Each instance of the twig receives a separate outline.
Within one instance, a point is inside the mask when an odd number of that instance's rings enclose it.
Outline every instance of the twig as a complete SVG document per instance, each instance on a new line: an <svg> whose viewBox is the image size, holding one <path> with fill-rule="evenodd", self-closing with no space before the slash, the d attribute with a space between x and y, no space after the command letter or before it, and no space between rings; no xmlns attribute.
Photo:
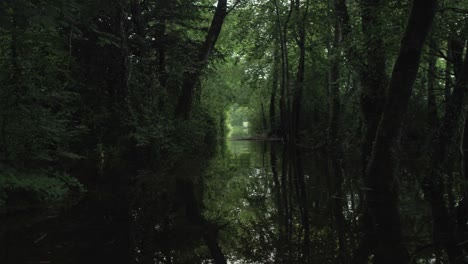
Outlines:
<svg viewBox="0 0 468 264"><path fill-rule="evenodd" d="M234 4L226 13L226 16L228 14L233 10L234 10L237 5L241 2L241 0L237 0Z"/></svg>

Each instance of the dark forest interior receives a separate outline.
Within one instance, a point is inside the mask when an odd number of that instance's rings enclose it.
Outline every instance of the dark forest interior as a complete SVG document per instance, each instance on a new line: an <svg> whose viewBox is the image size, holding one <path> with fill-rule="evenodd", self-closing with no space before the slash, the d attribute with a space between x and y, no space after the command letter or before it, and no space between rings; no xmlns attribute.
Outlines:
<svg viewBox="0 0 468 264"><path fill-rule="evenodd" d="M468 264L468 0L31 0L0 0L0 264L79 264L90 263L195 264L320 263L355 264Z"/></svg>

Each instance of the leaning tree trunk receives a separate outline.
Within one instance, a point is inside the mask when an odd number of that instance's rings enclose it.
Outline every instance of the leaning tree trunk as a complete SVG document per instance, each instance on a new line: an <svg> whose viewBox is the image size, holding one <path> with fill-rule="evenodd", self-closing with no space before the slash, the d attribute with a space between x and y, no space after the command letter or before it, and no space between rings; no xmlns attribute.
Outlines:
<svg viewBox="0 0 468 264"><path fill-rule="evenodd" d="M196 85L203 69L204 69L213 50L221 31L227 12L227 0L218 0L218 4L207 35L203 44L200 48L197 58L193 62L189 70L184 73L181 95L179 97L178 104L176 110L176 116L186 119L190 118L190 113L192 109Z"/></svg>
<svg viewBox="0 0 468 264"><path fill-rule="evenodd" d="M367 206L372 225L371 234L375 245L374 256L374 263L409 263L408 253L403 243L402 228L399 207L399 191L397 182L399 146L402 124L406 114L414 82L418 72L422 48L432 24L438 0L414 0L410 16L404 34L397 59L394 66L387 93L386 100L377 130L370 159L365 173L366 195Z"/></svg>

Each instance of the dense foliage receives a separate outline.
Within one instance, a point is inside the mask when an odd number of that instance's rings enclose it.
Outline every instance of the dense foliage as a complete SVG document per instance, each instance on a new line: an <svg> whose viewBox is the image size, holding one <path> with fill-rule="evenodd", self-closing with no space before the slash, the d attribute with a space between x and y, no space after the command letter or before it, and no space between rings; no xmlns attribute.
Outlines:
<svg viewBox="0 0 468 264"><path fill-rule="evenodd" d="M203 263L210 259L223 264L229 259L251 263L315 263L313 252L332 252L326 260L330 263L403 263L434 260L440 263L465 263L468 252L468 128L466 118L468 107L468 2L464 0L239 0L144 0L7 0L0 3L0 214L19 213L32 209L71 208L82 201L112 209L100 211L103 220L131 226L132 238L113 237L112 241L131 241L131 259L144 263ZM225 149L225 136L235 139L275 140L284 147L269 146L269 151L262 150L263 169L240 169L231 162L252 158L244 153ZM310 172L323 173L328 177L313 182ZM421 230L421 237L407 237L416 231ZM320 194L315 193L315 188L328 189Z"/></svg>

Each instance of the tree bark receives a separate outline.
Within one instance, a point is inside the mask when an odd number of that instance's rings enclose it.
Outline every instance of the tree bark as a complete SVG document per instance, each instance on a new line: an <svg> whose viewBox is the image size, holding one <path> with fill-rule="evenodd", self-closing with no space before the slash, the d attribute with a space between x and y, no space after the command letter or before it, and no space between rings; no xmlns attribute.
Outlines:
<svg viewBox="0 0 468 264"><path fill-rule="evenodd" d="M329 111L328 134L328 173L332 180L331 188L332 192L332 205L335 224L338 241L338 249L339 263L347 263L346 250L346 242L344 226L345 226L345 218L343 214L343 203L346 199L343 194L342 188L344 178L342 164L342 160L343 152L341 147L342 143L340 132L341 109L340 88L340 61L339 56L344 39L343 32L343 20L347 13L346 9L343 12L343 8L346 8L346 2L342 0L333 0L335 15L334 13L335 20L333 42L329 48L330 52L329 57L330 57L329 78L328 82L329 90ZM347 30L346 37L350 34Z"/></svg>
<svg viewBox="0 0 468 264"><path fill-rule="evenodd" d="M466 115L468 108L468 54L466 54L455 86L449 102L447 108L442 124L432 142L432 148L429 159L430 171L424 179L423 185L426 198L431 206L433 222L433 239L436 244L442 246L445 250L449 258L450 263L459 263L459 259L464 255L461 250L456 232L456 221L448 210L444 195L445 188L444 175L446 174L453 173L452 160L457 159L459 154L458 150L466 120ZM459 206L466 206L461 202Z"/></svg>
<svg viewBox="0 0 468 264"><path fill-rule="evenodd" d="M16 105L18 100L24 91L25 88L22 81L22 70L20 64L20 60L18 44L18 21L19 17L17 9L18 9L16 2L9 3L12 12L11 15L11 29L10 36L11 34L10 49L10 58L11 67L8 85L4 86L6 91L3 95L1 108L0 108L2 115L1 119L0 132L1 137L0 152L5 159L8 160L10 153L10 148L7 140L8 136L9 117L8 116L7 111L11 107Z"/></svg>
<svg viewBox="0 0 468 264"><path fill-rule="evenodd" d="M280 115L280 136L285 140L289 139L287 138L289 124L288 119L288 101L287 97L289 82L289 72L287 42L287 30L289 22L293 9L293 0L291 0L290 8L285 22L281 23L280 9L279 8L278 0L274 0L276 17L278 30L280 38L281 56L281 66L280 97L279 101Z"/></svg>
<svg viewBox="0 0 468 264"><path fill-rule="evenodd" d="M362 148L363 169L366 168L371 154L372 146L383 109L385 101L385 91L388 84L388 77L386 73L387 65L383 38L381 33L382 29L380 18L380 7L384 1L378 0L364 0L361 7L362 17L362 28L366 49L365 57L366 65L357 65L360 81L362 86L361 97L361 102L363 135Z"/></svg>
<svg viewBox="0 0 468 264"><path fill-rule="evenodd" d="M427 100L428 106L427 104L428 110L428 124L430 128L434 128L437 126L438 118L435 91L436 82L435 77L437 74L437 70L436 63L437 61L435 56L431 54L428 59L428 73L427 94L428 102Z"/></svg>
<svg viewBox="0 0 468 264"><path fill-rule="evenodd" d="M454 67L454 74L456 79L459 79L460 77L463 66L463 52L465 44L465 41L456 36L453 36L449 41L449 47L450 53L451 53L449 57L452 61L452 63Z"/></svg>
<svg viewBox="0 0 468 264"><path fill-rule="evenodd" d="M294 7L296 20L297 40L297 45L299 50L299 54L297 70L295 85L294 96L293 100L291 125L292 131L290 138L298 139L298 135L300 124L300 120L301 104L304 85L305 63L305 42L306 38L305 25L307 17L308 11L308 2L303 14L301 14L300 9L300 0L295 0L295 4Z"/></svg>
<svg viewBox="0 0 468 264"><path fill-rule="evenodd" d="M432 24L438 0L414 0L411 12L402 41L397 59L394 66L387 93L386 100L375 137L371 157L367 166L365 176L367 206L372 222L371 236L375 238L376 245L374 263L408 263L409 259L408 253L403 243L402 228L399 207L399 193L397 177L399 162L398 157L399 153L398 149L401 135L402 124L406 114L413 86L418 71L422 48Z"/></svg>
<svg viewBox="0 0 468 264"><path fill-rule="evenodd" d="M219 0L208 32L204 42L199 51L198 56L194 61L192 67L194 69L187 70L184 75L181 94L179 97L178 104L176 108L176 117L187 119L190 117L190 113L192 109L196 85L203 70L208 63L209 56L210 56L220 34L227 12L227 0Z"/></svg>
<svg viewBox="0 0 468 264"><path fill-rule="evenodd" d="M362 29L364 37L364 41L363 45L367 46L366 52L362 54L351 45L347 45L344 50L353 68L358 74L361 86L361 91L360 100L362 119L361 125L362 129L361 158L362 178L366 183L366 168L368 164L379 121L382 113L385 100L385 92L388 82L386 59L383 38L380 33L382 30L379 12L382 0L363 0L361 3L361 13ZM370 240L372 236L372 225L370 216L363 197L360 192L361 202L360 206L361 216L359 222L362 233L359 234L361 242L355 250L353 259L353 263L365 263L374 248L375 244ZM341 25L341 39L348 39L352 32L352 28L346 2L346 0L336 0L335 5L336 14ZM364 63L361 62L364 57Z"/></svg>
<svg viewBox="0 0 468 264"><path fill-rule="evenodd" d="M267 131L268 130L268 126L267 119L265 113L264 104L263 102L259 103L261 104L261 111L262 119L263 131Z"/></svg>
<svg viewBox="0 0 468 264"><path fill-rule="evenodd" d="M269 112L270 124L270 135L278 135L278 127L276 117L276 97L278 85L279 73L279 53L276 45L275 44L274 61L272 77L272 82L270 102Z"/></svg>
<svg viewBox="0 0 468 264"><path fill-rule="evenodd" d="M444 95L445 107L445 111L447 111L452 91L452 81L451 72L452 68L451 55L451 48L450 41L449 41L447 46L447 57L445 71L445 80Z"/></svg>
<svg viewBox="0 0 468 264"><path fill-rule="evenodd" d="M456 224L457 222L456 230L457 238L456 236L457 241L468 241L468 186L465 186L462 190L462 198L458 203L458 207L456 213L455 211L456 217ZM465 115L465 123L463 132L462 147L463 163L462 180L468 183L468 123ZM468 245L465 245L464 248L465 252L468 252ZM452 201L454 201L453 195L448 199L452 198Z"/></svg>

